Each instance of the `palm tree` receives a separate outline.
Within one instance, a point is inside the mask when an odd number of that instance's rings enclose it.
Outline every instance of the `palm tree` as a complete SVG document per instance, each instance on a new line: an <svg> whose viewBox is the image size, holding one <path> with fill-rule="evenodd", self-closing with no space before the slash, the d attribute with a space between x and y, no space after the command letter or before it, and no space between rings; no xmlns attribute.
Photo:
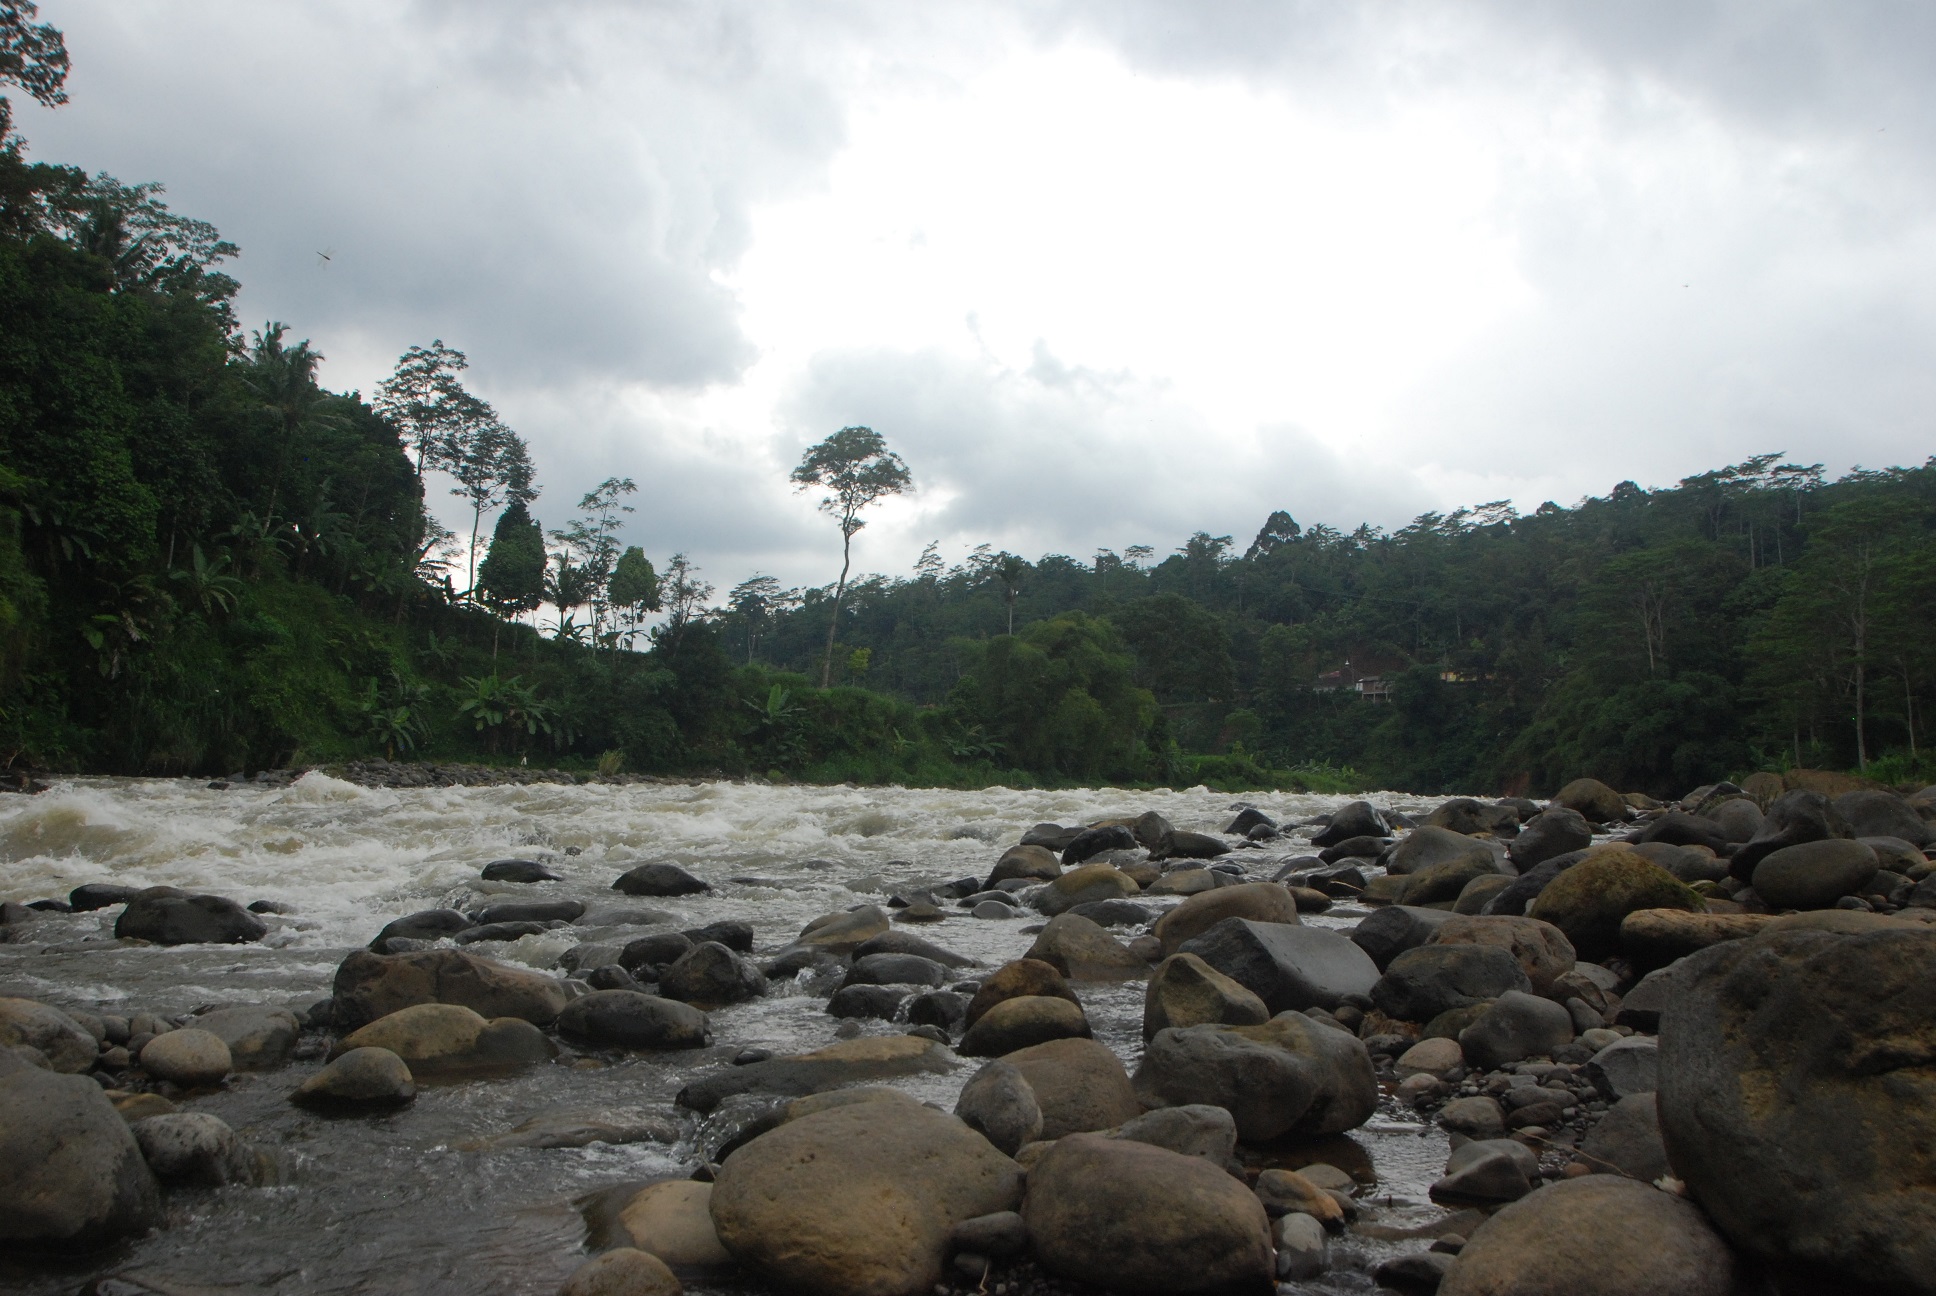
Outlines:
<svg viewBox="0 0 1936 1296"><path fill-rule="evenodd" d="M341 425L341 416L329 412L328 406L336 399L316 385L316 369L323 356L311 348L307 339L292 346L284 345L285 325L272 321L252 335L251 351L242 363L242 383L258 403L256 410L274 420L277 446L275 472L262 522L264 536L274 526L276 505L293 444L306 432Z"/></svg>

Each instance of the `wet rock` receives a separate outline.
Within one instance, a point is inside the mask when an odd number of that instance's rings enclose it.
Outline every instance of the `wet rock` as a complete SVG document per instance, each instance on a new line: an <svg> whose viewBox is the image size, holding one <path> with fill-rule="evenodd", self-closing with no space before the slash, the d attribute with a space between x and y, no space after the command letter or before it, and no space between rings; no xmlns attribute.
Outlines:
<svg viewBox="0 0 1936 1296"><path fill-rule="evenodd" d="M732 1004L760 997L766 991L766 977L754 963L716 941L695 946L666 969L660 979L660 991L666 997L707 1008Z"/></svg>
<svg viewBox="0 0 1936 1296"><path fill-rule="evenodd" d="M1067 827L1051 823L1042 823L1036 825L1023 835L1020 844L1040 846L1058 853L1066 848L1084 829L1080 826Z"/></svg>
<svg viewBox="0 0 1936 1296"><path fill-rule="evenodd" d="M1623 1177L1597 1175L1554 1183L1510 1204L1473 1231L1438 1289L1442 1296L1528 1296L1532 1293L1566 1293L1570 1296L1730 1296L1736 1277L1732 1254L1698 1209L1679 1197Z"/></svg>
<svg viewBox="0 0 1936 1296"><path fill-rule="evenodd" d="M1531 983L1510 949L1496 945L1470 944L1430 944L1411 949L1398 956L1370 989L1371 1000L1387 1015L1405 1021L1426 1022L1447 1011L1494 999L1510 991L1529 991Z"/></svg>
<svg viewBox="0 0 1936 1296"><path fill-rule="evenodd" d="M1311 837L1312 845L1319 848L1329 847L1351 838L1363 836L1378 837L1386 835L1389 825L1380 812L1365 801L1359 800L1348 803L1332 813L1325 827Z"/></svg>
<svg viewBox="0 0 1936 1296"><path fill-rule="evenodd" d="M533 884L541 882L561 880L561 876L542 863L530 860L506 859L491 862L482 869L480 875L482 880L520 884Z"/></svg>
<svg viewBox="0 0 1936 1296"><path fill-rule="evenodd" d="M1658 1107L1668 1155L1677 1174L1731 1242L1799 1281L1924 1291L1936 1269L1936 1232L1925 1186L1936 1179L1936 1086L1928 1062L1936 1053L1936 931L1905 926L1846 935L1802 930L1782 931L1710 948L1676 966L1660 1027Z"/></svg>
<svg viewBox="0 0 1936 1296"><path fill-rule="evenodd" d="M1346 1223L1345 1213L1337 1198L1302 1173L1279 1168L1267 1168L1257 1175L1254 1190L1269 1216L1276 1218L1294 1214L1310 1218L1324 1229L1341 1232Z"/></svg>
<svg viewBox="0 0 1936 1296"><path fill-rule="evenodd" d="M947 969L940 963L916 954L892 953L876 953L857 957L842 986L867 985L911 985L931 988L940 986L948 980Z"/></svg>
<svg viewBox="0 0 1936 1296"><path fill-rule="evenodd" d="M1519 834L1508 846L1508 855L1515 866L1523 873L1544 862L1589 847L1592 841L1592 828L1584 816L1564 806L1545 810L1527 822Z"/></svg>
<svg viewBox="0 0 1936 1296"><path fill-rule="evenodd" d="M618 1213L618 1226L633 1246L675 1268L703 1268L727 1265L732 1259L720 1240L711 1217L712 1184L683 1179L649 1184L632 1195Z"/></svg>
<svg viewBox="0 0 1936 1296"><path fill-rule="evenodd" d="M1139 844L1130 828L1121 824L1088 828L1079 833L1062 851L1061 862L1064 867L1077 865L1107 851L1137 849Z"/></svg>
<svg viewBox="0 0 1936 1296"><path fill-rule="evenodd" d="M1528 916L1551 923L1565 934L1582 960L1597 961L1618 951L1620 922L1630 913L1645 909L1674 909L1701 912L1705 905L1698 895L1651 861L1626 846L1606 846L1591 851L1577 864L1561 873L1538 894L1527 911Z"/></svg>
<svg viewBox="0 0 1936 1296"><path fill-rule="evenodd" d="M1452 1100L1437 1115L1438 1123L1447 1130L1474 1139L1497 1139L1505 1133L1505 1113L1499 1102L1490 1096L1475 1095Z"/></svg>
<svg viewBox="0 0 1936 1296"><path fill-rule="evenodd" d="M934 962L944 967L956 969L978 966L975 960L915 935L902 931L889 931L865 941L854 949L856 960L877 954L900 954L917 956Z"/></svg>
<svg viewBox="0 0 1936 1296"><path fill-rule="evenodd" d="M1278 825L1268 814L1254 807L1244 806L1223 830L1226 835L1246 835L1254 828L1261 826L1275 829Z"/></svg>
<svg viewBox="0 0 1936 1296"><path fill-rule="evenodd" d="M1069 915L1080 917L1104 927L1124 926L1139 927L1148 923L1154 915L1150 909L1126 900L1106 900L1077 905L1069 911Z"/></svg>
<svg viewBox="0 0 1936 1296"><path fill-rule="evenodd" d="M1830 908L1844 895L1855 895L1874 877L1879 863L1874 851L1860 841L1844 839L1825 839L1772 850L1752 869L1753 888L1769 906L1778 910Z"/></svg>
<svg viewBox="0 0 1936 1296"><path fill-rule="evenodd" d="M1466 944L1499 946L1508 950L1525 973L1533 993L1551 996L1556 980L1572 970L1577 960L1574 948L1561 931L1548 923L1529 917L1501 915L1477 916L1458 915L1438 926L1429 943L1442 946Z"/></svg>
<svg viewBox="0 0 1936 1296"><path fill-rule="evenodd" d="M399 1106L413 1100L418 1090L407 1064L395 1053L385 1048L371 1046L352 1049L342 1054L300 1085L291 1095L291 1102L317 1107L374 1108Z"/></svg>
<svg viewBox="0 0 1936 1296"><path fill-rule="evenodd" d="M1049 917L1057 916L1080 904L1127 897L1140 891L1140 885L1125 873L1108 864L1088 864L1064 873L1041 889L1033 903L1038 910Z"/></svg>
<svg viewBox="0 0 1936 1296"><path fill-rule="evenodd" d="M1453 1150L1447 1164L1447 1174L1430 1186L1429 1195L1434 1202L1452 1208L1468 1206L1491 1206L1518 1200L1532 1191L1533 1181L1537 1176L1538 1160L1524 1145L1509 1139L1488 1139L1469 1142Z"/></svg>
<svg viewBox="0 0 1936 1296"><path fill-rule="evenodd" d="M630 869L613 882L612 889L633 896L658 897L672 897L711 891L711 886L680 867L667 863L649 863Z"/></svg>
<svg viewBox="0 0 1936 1296"><path fill-rule="evenodd" d="M505 921L484 923L468 928L453 937L455 944L462 945L491 941L512 941L527 936L543 934L548 928L545 923L534 921Z"/></svg>
<svg viewBox="0 0 1936 1296"><path fill-rule="evenodd" d="M1323 1225L1310 1215L1302 1213L1287 1213L1273 1224L1272 1238L1275 1250L1275 1274L1280 1281L1301 1281L1317 1277L1329 1267L1328 1245Z"/></svg>
<svg viewBox="0 0 1936 1296"><path fill-rule="evenodd" d="M594 990L627 990L643 992L644 988L637 979L621 965L615 963L596 967L584 975L584 981Z"/></svg>
<svg viewBox="0 0 1936 1296"><path fill-rule="evenodd" d="M741 1093L799 1097L859 1083L947 1071L955 1064L946 1048L931 1041L909 1036L848 1039L809 1053L774 1058L712 1074L691 1082L678 1094L678 1105L703 1114L711 1111L727 1098Z"/></svg>
<svg viewBox="0 0 1936 1296"><path fill-rule="evenodd" d="M1731 875L1745 881L1752 878L1755 868L1765 856L1786 847L1813 841L1850 838L1856 836L1828 798L1820 793L1799 788L1783 794L1767 807L1763 827L1749 842L1739 847L1729 861Z"/></svg>
<svg viewBox="0 0 1936 1296"><path fill-rule="evenodd" d="M211 1114L182 1112L139 1119L130 1126L141 1152L157 1179L166 1184L213 1187L256 1182L256 1155L226 1122Z"/></svg>
<svg viewBox="0 0 1936 1296"><path fill-rule="evenodd" d="M391 939L434 941L452 936L474 925L468 916L456 910L446 908L415 912L404 916L385 925L370 943L372 950L384 951Z"/></svg>
<svg viewBox="0 0 1936 1296"><path fill-rule="evenodd" d="M219 1036L199 1028L184 1028L156 1036L140 1050L139 1061L143 1069L154 1078L190 1088L220 1084L234 1068L229 1048Z"/></svg>
<svg viewBox="0 0 1936 1296"><path fill-rule="evenodd" d="M1206 1026L1164 1029L1150 1041L1134 1080L1136 1096L1148 1107L1207 1103L1230 1111L1244 1142L1263 1142L1287 1136L1316 1137L1355 1128L1369 1118L1377 1103L1376 1079L1365 1046L1352 1035L1294 1012L1281 1014L1263 1025L1246 1027Z"/></svg>
<svg viewBox="0 0 1936 1296"><path fill-rule="evenodd" d="M0 1163L8 1169L0 1178L0 1241L12 1252L34 1249L93 1249L126 1235L141 1233L163 1222L158 1186L128 1126L96 1083L86 1077L25 1068L0 1077L0 1107L7 1115L0 1123Z"/></svg>
<svg viewBox="0 0 1936 1296"><path fill-rule="evenodd" d="M1399 954L1427 943L1439 927L1453 918L1453 914L1441 910L1392 905L1377 910L1366 917L1349 934L1349 938L1367 953L1381 974Z"/></svg>
<svg viewBox="0 0 1936 1296"><path fill-rule="evenodd" d="M1601 824L1624 821L1630 817L1630 811L1621 795L1605 784L1590 778L1579 778L1568 783L1553 797L1552 804L1575 811L1592 823Z"/></svg>
<svg viewBox="0 0 1936 1296"><path fill-rule="evenodd" d="M998 920L1011 919L1020 916L1020 911L1010 904L990 899L979 902L970 911L972 917L984 920Z"/></svg>
<svg viewBox="0 0 1936 1296"><path fill-rule="evenodd" d="M1476 1021L1459 1033L1460 1048L1471 1065L1494 1070L1533 1057L1551 1057L1575 1038L1571 1014L1563 1005L1528 993L1509 990L1496 999Z"/></svg>
<svg viewBox="0 0 1936 1296"><path fill-rule="evenodd" d="M1188 830L1175 830L1170 837L1167 850L1161 853L1168 858L1214 859L1231 852L1229 845L1216 837Z"/></svg>
<svg viewBox="0 0 1936 1296"><path fill-rule="evenodd" d="M1053 996L1080 1007L1080 1002L1056 967L1039 960L1022 958L1003 965L983 981L968 1004L965 1020L971 1028L991 1007L1003 1000L1028 996Z"/></svg>
<svg viewBox="0 0 1936 1296"><path fill-rule="evenodd" d="M1179 953L1164 960L1153 975L1145 994L1143 1033L1146 1041L1164 1028L1210 1024L1255 1025L1267 1021L1272 1014L1260 998L1241 984L1213 968L1194 954Z"/></svg>
<svg viewBox="0 0 1936 1296"><path fill-rule="evenodd" d="M1581 1159L1593 1173L1618 1173L1648 1184L1671 1173L1659 1124L1656 1093L1634 1093L1614 1103L1603 1117L1593 1126L1580 1146Z"/></svg>
<svg viewBox="0 0 1936 1296"><path fill-rule="evenodd" d="M1110 1048L1091 1039L1063 1039L1040 1044L1008 1054L1002 1060L1018 1069L1029 1084L1043 1115L1042 1139L1052 1141L1070 1133L1114 1129L1143 1112L1123 1065Z"/></svg>
<svg viewBox="0 0 1936 1296"><path fill-rule="evenodd" d="M1269 1224L1262 1206L1240 1181L1204 1160L1133 1141L1078 1134L1056 1144L1033 1164L1022 1212L1036 1257L1051 1271L1077 1281L1127 1293L1192 1293L1268 1283L1274 1270Z"/></svg>
<svg viewBox="0 0 1936 1296"><path fill-rule="evenodd" d="M1378 979L1377 967L1362 949L1340 933L1328 929L1232 917L1224 919L1179 948L1248 988L1274 1012L1301 1011L1314 1007L1332 1010L1347 996L1368 994Z"/></svg>
<svg viewBox="0 0 1936 1296"><path fill-rule="evenodd" d="M957 1031L964 1027L969 999L967 995L953 991L937 990L917 995L908 1001L907 1019L911 1025L927 1025L939 1027L947 1032Z"/></svg>
<svg viewBox="0 0 1936 1296"><path fill-rule="evenodd" d="M1019 1069L1010 1063L997 1059L984 1065L963 1088L955 1106L955 1114L1006 1155L1012 1156L1025 1144L1041 1138L1043 1115L1031 1085Z"/></svg>
<svg viewBox="0 0 1936 1296"><path fill-rule="evenodd" d="M138 892L141 888L107 883L89 883L76 887L69 893L68 902L73 912L83 912L92 911L123 903Z"/></svg>
<svg viewBox="0 0 1936 1296"><path fill-rule="evenodd" d="M511 902L489 905L474 915L474 921L481 925L501 923L545 922L572 922L586 913L586 906L579 900L561 899L549 901L529 901Z"/></svg>
<svg viewBox="0 0 1936 1296"><path fill-rule="evenodd" d="M1585 1066L1585 1073L1606 1100L1612 1103L1633 1095L1653 1092L1658 1088L1659 1065L1657 1040L1633 1035L1599 1049Z"/></svg>
<svg viewBox="0 0 1936 1296"><path fill-rule="evenodd" d="M1162 943L1166 955L1173 954L1187 941L1203 934L1220 922L1235 917L1263 923L1297 924L1299 920L1296 904L1286 887L1275 883L1247 883L1220 888L1191 896L1162 917L1153 930Z"/></svg>
<svg viewBox="0 0 1936 1296"><path fill-rule="evenodd" d="M1020 1168L957 1118L919 1106L898 1107L892 1120L879 1120L869 1103L817 1112L757 1138L730 1156L718 1172L710 1208L720 1239L734 1257L790 1291L868 1296L924 1293L940 1280L952 1230L965 1220L1015 1208L1022 1192Z"/></svg>
<svg viewBox="0 0 1936 1296"><path fill-rule="evenodd" d="M1045 996L1030 996L1006 999L994 1005L971 1026L961 1040L957 1052L970 1057L997 1057L1055 1039L1087 1038L1092 1034L1083 1009L1060 998Z"/></svg>
<svg viewBox="0 0 1936 1296"><path fill-rule="evenodd" d="M1061 875L1062 867L1054 853L1044 846L1026 843L1011 848L1002 855L987 878L986 886L991 889L1001 882L1012 879L1025 879L1051 881Z"/></svg>
<svg viewBox="0 0 1936 1296"><path fill-rule="evenodd" d="M150 888L129 898L115 925L115 937L141 939L160 945L249 943L260 940L269 930L262 920L232 899L211 895L185 895L171 888Z"/></svg>
<svg viewBox="0 0 1936 1296"><path fill-rule="evenodd" d="M248 1005L214 1009L193 1019L193 1025L220 1038L228 1048L234 1070L262 1070L282 1065L301 1033L301 1024L293 1013L286 1009L262 1005Z"/></svg>
<svg viewBox="0 0 1936 1296"><path fill-rule="evenodd" d="M561 1288L558 1296L682 1296L683 1287L664 1262L649 1254L633 1248L618 1248L604 1253L588 1261L573 1272Z"/></svg>
<svg viewBox="0 0 1936 1296"><path fill-rule="evenodd" d="M689 1004L625 989L593 991L572 1001L556 1019L560 1035L597 1046L656 1049L698 1048L707 1044L707 1015Z"/></svg>
<svg viewBox="0 0 1936 1296"><path fill-rule="evenodd" d="M54 1071L71 1074L86 1071L94 1065L99 1049L96 1038L66 1013L37 1001L20 998L0 998L0 1048L36 1048Z"/></svg>
<svg viewBox="0 0 1936 1296"><path fill-rule="evenodd" d="M896 986L862 984L842 986L830 997L826 1010L830 1016L846 1019L865 1019L894 1020L908 996L904 988Z"/></svg>
<svg viewBox="0 0 1936 1296"><path fill-rule="evenodd" d="M824 915L807 924L795 944L838 954L851 954L860 945L891 930L888 915L879 906L865 905L854 910Z"/></svg>
<svg viewBox="0 0 1936 1296"><path fill-rule="evenodd" d="M415 1076L503 1070L548 1060L557 1054L555 1046L530 1022L505 1016L488 1021L469 1008L453 1004L418 1004L388 1015L357 1030L339 1042L334 1052L339 1056L351 1050L370 1047L387 1049L402 1059Z"/></svg>
<svg viewBox="0 0 1936 1296"><path fill-rule="evenodd" d="M1455 1259L1451 1255L1428 1251L1399 1255L1379 1262L1371 1271L1381 1288L1407 1293L1423 1293L1438 1290Z"/></svg>
<svg viewBox="0 0 1936 1296"><path fill-rule="evenodd" d="M1061 914L1051 919L1025 955L1026 959L1048 964L1066 977L1076 980L1118 980L1147 974L1149 966L1093 921L1070 912Z"/></svg>
<svg viewBox="0 0 1936 1296"><path fill-rule="evenodd" d="M693 942L681 933L666 932L636 938L626 943L617 957L618 964L629 971L636 971L642 968L660 968L671 965L693 948Z"/></svg>
<svg viewBox="0 0 1936 1296"><path fill-rule="evenodd" d="M568 1001L563 982L546 974L514 967L461 950L437 949L388 956L353 950L336 970L330 1020L339 1029L351 1029L415 1004L440 1003L464 1006L487 1018L518 1017L540 1026L552 1023Z"/></svg>

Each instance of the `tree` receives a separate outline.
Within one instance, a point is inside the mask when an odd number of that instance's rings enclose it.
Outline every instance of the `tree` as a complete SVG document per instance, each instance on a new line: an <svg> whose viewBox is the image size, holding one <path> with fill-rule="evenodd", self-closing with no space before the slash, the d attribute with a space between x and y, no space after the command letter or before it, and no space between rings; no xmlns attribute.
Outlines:
<svg viewBox="0 0 1936 1296"><path fill-rule="evenodd" d="M38 8L31 0L5 0L0 3L0 85L16 85L44 106L53 107L69 101L64 86L70 65L62 33L50 24L33 24ZM11 104L0 95L0 148L16 150L20 141L11 136Z"/></svg>
<svg viewBox="0 0 1936 1296"><path fill-rule="evenodd" d="M612 606L622 616L627 629L628 643L647 613L659 611L662 605L658 579L652 565L638 546L627 548L617 561L609 585L609 599Z"/></svg>
<svg viewBox="0 0 1936 1296"><path fill-rule="evenodd" d="M635 511L621 500L638 489L631 478L608 478L579 501L580 514L564 530L552 533L552 538L565 547L559 555L561 587L568 570L575 570L579 603L590 603L593 613L592 632L595 643L604 632L604 624L611 605L609 586L620 551L617 535L624 522L620 515Z"/></svg>
<svg viewBox="0 0 1936 1296"><path fill-rule="evenodd" d="M469 366L465 354L435 339L429 348L413 345L400 357L391 376L380 382L374 408L396 426L414 457L416 473L420 483L427 468L444 467L443 455L454 428L477 419L480 401L465 389L458 375Z"/></svg>
<svg viewBox="0 0 1936 1296"><path fill-rule="evenodd" d="M329 410L334 399L316 383L316 369L323 356L311 348L307 340L288 346L283 342L287 326L273 321L253 334L251 349L242 367L242 383L257 403L257 410L272 419L275 468L261 522L262 535L266 537L276 525L276 507L292 452L306 432L339 426L343 420Z"/></svg>
<svg viewBox="0 0 1936 1296"><path fill-rule="evenodd" d="M1022 579L1029 569L1029 564L1019 556L1003 552L992 566L993 573L1002 583L1007 615L1007 633L1012 635L1014 631L1014 610Z"/></svg>
<svg viewBox="0 0 1936 1296"><path fill-rule="evenodd" d="M798 490L821 488L827 492L818 502L818 508L836 518L843 540L843 565L836 585L823 660L821 687L830 687L834 647L839 626L840 609L850 571L852 538L865 524L859 513L882 497L901 493L909 487L912 476L899 456L888 449L882 437L864 425L843 428L809 449L790 477Z"/></svg>
<svg viewBox="0 0 1936 1296"><path fill-rule="evenodd" d="M467 553L467 597L475 597L477 552L482 512L510 500L527 505L538 495L533 483L534 472L524 440L502 423L486 403L479 401L460 423L448 429L442 452L445 463L458 484L450 493L466 500L473 507L473 526Z"/></svg>
<svg viewBox="0 0 1936 1296"><path fill-rule="evenodd" d="M755 649L761 632L770 621L776 608L782 605L784 600L777 577L757 574L733 588L728 594L728 606L733 613L740 617L746 629L747 665L753 664Z"/></svg>
<svg viewBox="0 0 1936 1296"><path fill-rule="evenodd" d="M655 631L655 639L668 653L676 651L680 640L689 624L704 615L706 601L713 595L714 587L699 576L698 569L683 553L675 553L669 561L659 585L659 593L664 609L668 614L666 622Z"/></svg>
<svg viewBox="0 0 1936 1296"><path fill-rule="evenodd" d="M535 610L544 599L546 558L542 531L522 499L513 499L498 517L487 553L477 572L477 586L486 603L501 616L516 616Z"/></svg>

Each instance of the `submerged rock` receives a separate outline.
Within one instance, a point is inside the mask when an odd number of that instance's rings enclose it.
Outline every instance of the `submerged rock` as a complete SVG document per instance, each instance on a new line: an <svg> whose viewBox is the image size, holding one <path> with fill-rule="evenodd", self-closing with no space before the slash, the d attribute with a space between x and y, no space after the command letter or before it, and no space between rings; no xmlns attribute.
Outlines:
<svg viewBox="0 0 1936 1296"><path fill-rule="evenodd" d="M264 922L233 899L211 895L189 895L174 888L158 887L136 893L130 897L114 928L116 938L136 938L164 945L203 943L250 943L260 940L269 930Z"/></svg>
<svg viewBox="0 0 1936 1296"><path fill-rule="evenodd" d="M680 1106L702 1113L710 1112L727 1098L741 1093L799 1097L862 1082L947 1071L957 1064L944 1046L912 1035L845 1040L806 1054L780 1057L731 1068L690 1082L681 1090L676 1100Z"/></svg>
<svg viewBox="0 0 1936 1296"><path fill-rule="evenodd" d="M394 1051L376 1046L363 1046L346 1051L300 1085L289 1097L292 1102L316 1107L375 1108L400 1106L414 1100L417 1089L408 1065Z"/></svg>
<svg viewBox="0 0 1936 1296"><path fill-rule="evenodd" d="M556 1046L534 1026L520 1018L502 1017L487 1020L469 1008L452 1004L420 1004L397 1011L355 1031L337 1044L338 1055L366 1047L385 1048L403 1060L415 1075L492 1071L547 1061L556 1055Z"/></svg>

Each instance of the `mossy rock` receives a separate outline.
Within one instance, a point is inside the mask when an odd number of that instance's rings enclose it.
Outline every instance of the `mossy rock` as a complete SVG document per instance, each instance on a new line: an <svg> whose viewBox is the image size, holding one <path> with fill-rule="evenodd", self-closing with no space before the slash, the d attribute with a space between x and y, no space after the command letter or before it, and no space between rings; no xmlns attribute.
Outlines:
<svg viewBox="0 0 1936 1296"><path fill-rule="evenodd" d="M1558 927L1573 945L1579 959L1592 962L1619 952L1619 926L1628 914L1645 909L1664 909L1700 912L1706 909L1702 897L1651 860L1622 845L1597 848L1573 867L1562 872L1535 899L1527 915Z"/></svg>

